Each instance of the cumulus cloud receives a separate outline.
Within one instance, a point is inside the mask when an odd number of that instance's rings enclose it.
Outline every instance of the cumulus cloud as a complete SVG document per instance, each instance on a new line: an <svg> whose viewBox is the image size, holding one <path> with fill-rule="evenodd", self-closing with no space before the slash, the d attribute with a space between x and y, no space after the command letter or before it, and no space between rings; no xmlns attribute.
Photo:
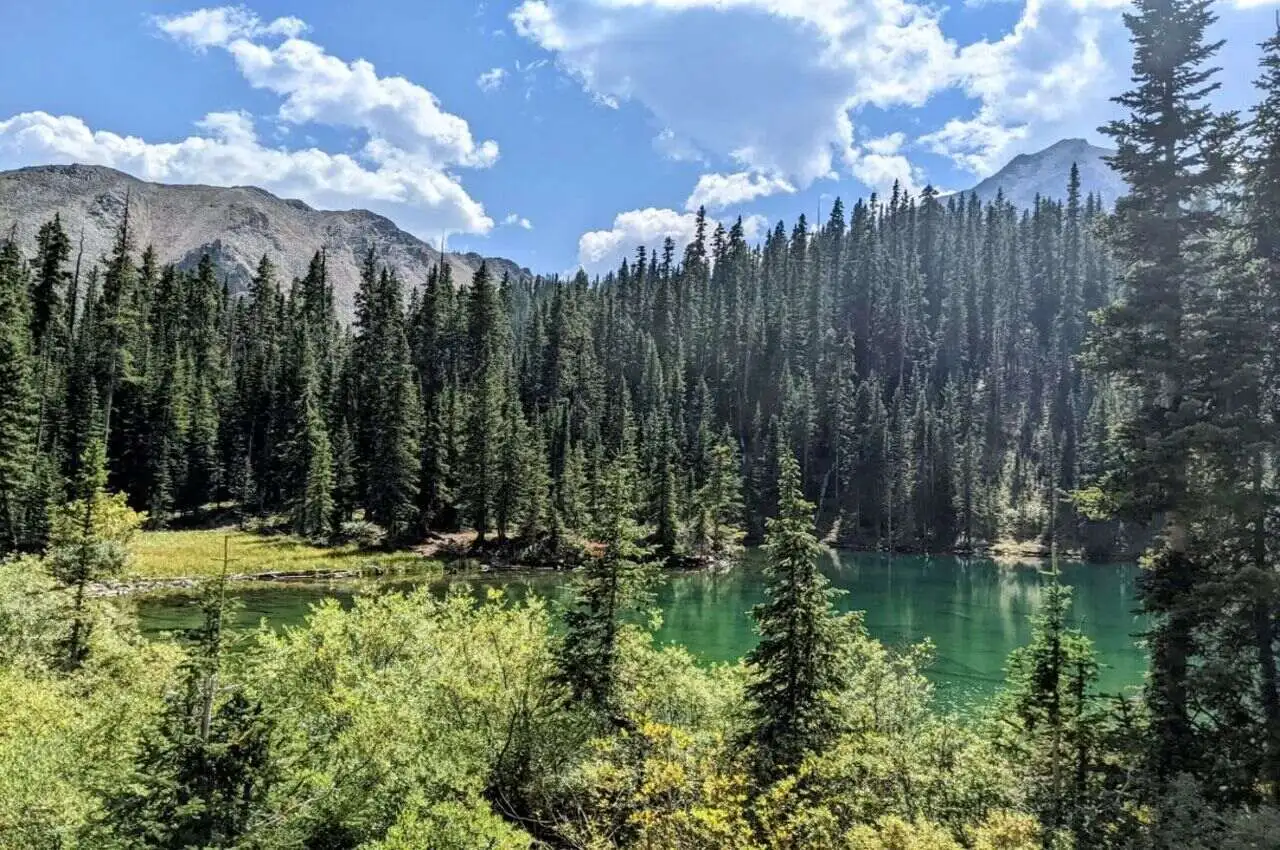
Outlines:
<svg viewBox="0 0 1280 850"><path fill-rule="evenodd" d="M488 167L498 158L498 145L492 141L476 142L465 119L443 110L436 96L427 89L399 76L379 76L373 63L360 59L349 62L329 54L321 45L298 37L295 23L281 24L282 19L265 24L242 8L203 9L183 15L156 19L157 27L167 35L198 48L218 47L229 52L246 81L254 88L266 90L283 97L277 117L287 124L315 123L363 131L369 135L368 157L394 149L434 167L463 166ZM286 35L280 44L264 44L265 36ZM205 30L209 20L221 22Z"/></svg>
<svg viewBox="0 0 1280 850"><path fill-rule="evenodd" d="M639 101L655 115L667 136L714 155L732 158L746 171L777 176L799 189L830 175L853 153L853 125L849 112L863 105L919 104L953 77L954 46L943 36L934 10L902 0L570 0L525 0L511 15L517 33L556 55L558 63L594 96Z"/></svg>
<svg viewBox="0 0 1280 850"><path fill-rule="evenodd" d="M658 247L667 238L672 238L678 253L696 237L696 214L661 208L647 208L622 212L616 216L610 229L584 233L579 240L579 265L590 274L601 274L616 269L622 260L639 246ZM742 218L745 238L749 241L757 240L768 226L763 216L753 215ZM726 228L732 222L725 221Z"/></svg>
<svg viewBox="0 0 1280 850"><path fill-rule="evenodd" d="M347 61L331 55L322 46L301 37L307 30L305 22L291 16L265 21L243 7L216 7L153 20L161 33L204 53L212 49L227 51L250 86L279 96L277 130L317 123L352 132L356 153L330 153L315 146L291 149L263 144L248 113L232 111L210 113L196 123L197 133L178 140L148 140L88 126L80 117L35 111L0 119L0 168L50 162L107 165L153 181L257 186L325 208L368 207L396 218L402 225L421 234L442 230L483 233L494 227L481 204L471 197L451 169L489 167L499 156L496 142L476 140L465 118L446 112L432 92L400 76L380 76L372 64L363 60Z"/></svg>
<svg viewBox="0 0 1280 850"><path fill-rule="evenodd" d="M203 133L172 142L155 142L90 128L81 118L28 111L0 121L0 169L36 163L84 163L112 167L153 182L259 186L285 197L295 197L322 209L366 207L396 218L404 227L422 233L442 228L453 231L486 232L494 225L480 204L468 196L460 184L445 173L388 158L372 167L346 154L333 154L314 148L287 150L262 145L247 114L239 112L210 113L197 123Z"/></svg>
<svg viewBox="0 0 1280 850"><path fill-rule="evenodd" d="M1102 18L1080 13L1087 10L1115 8L1114 0L1028 0L1018 21L1010 32L994 42L981 41L961 49L958 60L964 72L960 83L965 92L981 102L973 116L951 118L940 128L921 137L920 142L934 152L949 157L962 168L984 176L1000 168L1014 153L1099 125L1112 110L1108 96L1122 87L1129 46L1114 12Z"/></svg>
<svg viewBox="0 0 1280 850"><path fill-rule="evenodd" d="M249 86L279 95L278 130L295 125L322 124L354 132L357 153L330 153L315 147L289 149L263 144L248 113L231 111L210 113L195 124L199 133L174 141L146 140L91 127L76 116L26 112L0 121L0 166L11 167L46 162L104 164L152 181L257 186L325 208L368 207L394 217L405 227L420 233L448 230L483 234L494 226L481 204L469 196L450 168L490 166L499 156L496 142L475 140L465 119L444 111L432 92L400 76L380 76L370 62L339 60L317 44L302 38L307 24L291 16L265 21L243 7L216 7L152 20L160 32L202 53L215 49L229 52Z"/></svg>
<svg viewBox="0 0 1280 850"><path fill-rule="evenodd" d="M272 36L297 37L307 31L307 25L295 17L282 17L269 22L264 22L245 7L216 7L196 10L185 15L170 17L155 17L155 21L162 30L171 36L185 40L194 47L202 49L213 46L223 46L233 39Z"/></svg>
<svg viewBox="0 0 1280 850"><path fill-rule="evenodd" d="M982 172L1015 149L1041 140L1050 130L1082 117L1081 99L1114 82L1112 71L1126 62L1124 49L1106 54L1102 26L1123 34L1115 7L1124 0L1026 0L1019 25L1003 37L960 44L942 31L939 6L918 0L524 0L510 15L517 33L555 55L558 65L595 98L640 102L665 129L655 144L660 148L677 140L690 148L735 161L743 172L773 175L801 190L820 178L848 173L875 187L891 179L919 183L922 177L899 140L893 152L855 143L855 118L861 108L914 109L945 89L957 90L977 103L947 118L955 125L929 129L921 147L948 156L967 169ZM1103 56L1122 57L1108 64Z"/></svg>
<svg viewBox="0 0 1280 850"><path fill-rule="evenodd" d="M481 91L488 93L493 91L501 87L507 75L506 70L500 67L495 67L480 74L476 82Z"/></svg>
<svg viewBox="0 0 1280 850"><path fill-rule="evenodd" d="M739 172L727 175L718 173L703 174L699 179L692 193L685 203L686 210L695 211L701 207L714 211L747 203L759 198L781 193L795 193L795 187L785 179L755 173Z"/></svg>
<svg viewBox="0 0 1280 850"><path fill-rule="evenodd" d="M520 216L514 213L511 213L503 219L502 223L506 226L515 226L525 230L532 230L533 226L531 222L528 218Z"/></svg>

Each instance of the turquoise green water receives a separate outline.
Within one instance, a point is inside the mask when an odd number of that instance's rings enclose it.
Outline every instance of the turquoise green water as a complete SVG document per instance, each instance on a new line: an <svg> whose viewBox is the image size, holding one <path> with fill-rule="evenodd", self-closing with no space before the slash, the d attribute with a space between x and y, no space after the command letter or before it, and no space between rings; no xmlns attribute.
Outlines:
<svg viewBox="0 0 1280 850"><path fill-rule="evenodd" d="M931 638L936 646L936 661L928 671L944 704L961 707L983 700L999 686L1008 652L1029 641L1031 615L1039 604L1043 580L1034 567L1005 567L986 560L967 560L951 557L897 557L860 553L841 553L823 559L823 569L835 587L847 592L837 600L841 610L863 610L870 633L892 646ZM657 595L664 619L657 640L683 644L707 662L736 660L756 643L749 611L763 596L762 559L754 552L740 569L720 575L698 573L671 575ZM1112 693L1140 683L1146 660L1134 637L1142 630L1134 596L1135 566L1066 563L1062 567L1063 580L1074 587L1073 616L1077 625L1094 640L1102 665L1101 689ZM384 592L406 588L406 581L356 586L339 584L253 589L239 593L244 605L239 624L250 627L264 619L276 627L301 623L311 603L332 596L348 604L356 592ZM553 600L564 600L566 574L542 573L470 578L434 583L440 587L460 581L476 589L504 585L516 600L532 592ZM138 608L143 632L154 635L196 625L200 614L191 599L169 598L142 601Z"/></svg>

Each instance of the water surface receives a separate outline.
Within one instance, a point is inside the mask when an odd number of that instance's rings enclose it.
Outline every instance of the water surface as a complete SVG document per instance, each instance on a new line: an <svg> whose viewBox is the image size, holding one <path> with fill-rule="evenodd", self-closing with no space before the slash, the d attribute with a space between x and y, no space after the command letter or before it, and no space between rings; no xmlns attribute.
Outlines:
<svg viewBox="0 0 1280 850"><path fill-rule="evenodd" d="M1007 654L1030 639L1030 616L1039 605L1044 579L1035 567L999 565L989 560L885 555L843 552L823 559L822 568L835 587L846 592L836 601L841 610L864 610L869 632L892 646L932 638L937 658L928 672L944 704L963 708L986 698L1001 684ZM739 569L723 574L688 573L669 576L657 595L664 619L657 640L682 644L707 662L734 661L746 653L757 640L748 611L763 599L763 555L753 551ZM1103 691L1118 692L1141 681L1146 658L1134 639L1142 630L1134 596L1135 566L1064 563L1061 568L1064 583L1073 586L1073 622L1094 640L1102 667L1100 684ZM238 594L244 604L238 625L249 628L264 620L276 627L301 624L311 604L330 596L348 605L356 592L399 591L414 583L402 580L377 583L283 586L248 589ZM567 575L556 573L481 576L431 582L441 590L459 581L479 592L488 587L503 585L516 600L532 592L554 601L565 601ZM167 597L139 603L140 626L154 636L198 624L199 610L189 598Z"/></svg>

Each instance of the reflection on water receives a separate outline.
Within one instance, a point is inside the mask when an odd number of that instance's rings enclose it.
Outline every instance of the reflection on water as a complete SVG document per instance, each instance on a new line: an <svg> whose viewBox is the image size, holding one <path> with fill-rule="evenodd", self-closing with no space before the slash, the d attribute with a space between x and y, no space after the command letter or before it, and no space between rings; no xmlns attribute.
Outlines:
<svg viewBox="0 0 1280 850"><path fill-rule="evenodd" d="M943 703L959 708L989 696L1000 683L1008 652L1030 640L1029 615L1036 610L1042 594L1042 578L1034 567L1004 567L987 560L841 553L823 559L822 568L836 588L845 592L835 602L841 610L865 610L867 627L877 638L893 646L932 638L937 656L929 674ZM733 662L753 647L756 637L748 612L763 599L762 555L753 552L741 568L727 574L690 573L670 576L657 595L664 619L656 640L683 644L707 662ZM1092 565L1067 563L1062 566L1063 581L1074 588L1073 620L1095 643L1103 667L1101 688L1112 693L1139 683L1146 660L1133 638L1142 628L1133 593L1137 568L1130 565ZM350 585L263 588L242 592L241 626L252 626L264 619L276 627L300 623L313 602L332 596L348 605L354 593L405 589L409 583L399 581ZM503 586L511 598L521 600L531 593L556 601L566 600L565 574L542 573L457 579L433 583L440 591L459 583L478 591ZM156 635L197 624L199 613L191 600L169 598L141 602L138 610L143 631Z"/></svg>

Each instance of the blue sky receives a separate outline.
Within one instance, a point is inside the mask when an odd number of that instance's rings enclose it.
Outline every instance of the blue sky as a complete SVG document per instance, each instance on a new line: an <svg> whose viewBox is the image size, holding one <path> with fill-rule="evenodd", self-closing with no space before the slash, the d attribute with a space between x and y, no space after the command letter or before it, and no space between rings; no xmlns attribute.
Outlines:
<svg viewBox="0 0 1280 850"><path fill-rule="evenodd" d="M1095 128L1113 114L1107 98L1125 87L1130 57L1119 0L959 0L948 5L901 0L407 0L270 0L239 6L100 0L0 0L0 27L10 34L0 60L0 168L55 162L97 162L157 181L259 186L328 209L368 207L433 243L447 230L450 247L509 257L538 271L604 270L639 244L688 239L698 204L726 222L741 214L754 234L775 220L826 211L835 195L850 200L900 181L915 191L929 182L944 190L966 188L1013 157L1072 135L1103 143ZM1217 35L1224 38L1221 107L1248 108L1259 40L1274 28L1276 0L1222 0Z"/></svg>

